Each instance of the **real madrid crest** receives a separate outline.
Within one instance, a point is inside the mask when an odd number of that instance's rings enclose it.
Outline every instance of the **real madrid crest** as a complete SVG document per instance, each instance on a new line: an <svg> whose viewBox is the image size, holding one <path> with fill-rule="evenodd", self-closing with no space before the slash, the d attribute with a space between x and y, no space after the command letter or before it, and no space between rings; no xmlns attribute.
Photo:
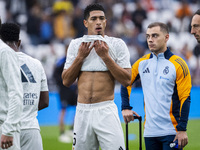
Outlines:
<svg viewBox="0 0 200 150"><path fill-rule="evenodd" d="M169 73L169 67L167 65L163 71L164 76L165 75Z"/></svg>

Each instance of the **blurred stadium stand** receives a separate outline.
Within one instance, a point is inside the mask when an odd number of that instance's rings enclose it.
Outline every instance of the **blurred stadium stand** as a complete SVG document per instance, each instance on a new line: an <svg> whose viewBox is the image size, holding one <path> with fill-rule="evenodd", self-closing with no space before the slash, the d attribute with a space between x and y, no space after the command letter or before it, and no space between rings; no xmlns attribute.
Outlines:
<svg viewBox="0 0 200 150"><path fill-rule="evenodd" d="M2 22L16 22L21 25L21 32L20 37L22 41L22 51L40 60L43 64L49 81L50 91L55 91L55 84L52 78L52 73L56 60L64 55L65 47L65 41L81 36L87 32L83 24L83 10L88 3L97 2L102 4L106 10L107 22L106 35L122 38L126 43L129 49L131 56L131 62L132 64L140 57L149 52L146 42L145 32L149 23L156 21L160 21L168 24L170 31L170 38L168 42L168 45L174 53L181 56L187 62L191 72L192 80L193 85L200 85L200 80L199 76L200 68L199 53L194 53L194 48L199 47L195 38L190 33L190 23L192 15L200 6L200 0L86 0L10 0L0 0L0 11Z"/></svg>

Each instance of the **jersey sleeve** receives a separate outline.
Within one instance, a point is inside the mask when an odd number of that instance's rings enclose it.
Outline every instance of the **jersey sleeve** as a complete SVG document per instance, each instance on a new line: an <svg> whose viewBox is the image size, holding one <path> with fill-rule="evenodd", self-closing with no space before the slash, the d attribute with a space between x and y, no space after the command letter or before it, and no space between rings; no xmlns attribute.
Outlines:
<svg viewBox="0 0 200 150"><path fill-rule="evenodd" d="M19 131L21 129L20 128L19 124L22 111L23 90L23 88L21 82L20 68L19 67L17 57L15 53L8 50L7 50L2 53L1 62L1 68L4 80L5 80L7 86L8 98L8 106L6 106L8 111L7 114L6 119L2 125L1 127L2 129L2 134L9 136L12 136L13 132Z"/></svg>
<svg viewBox="0 0 200 150"><path fill-rule="evenodd" d="M41 87L40 91L48 91L48 89L47 78L43 67L41 63L40 62L41 70L41 78L42 76L41 81Z"/></svg>
<svg viewBox="0 0 200 150"><path fill-rule="evenodd" d="M74 40L72 40L69 45L67 52L66 63L65 61L64 69L67 69L71 66L75 59L77 55L78 50L76 48L74 44L75 44Z"/></svg>
<svg viewBox="0 0 200 150"><path fill-rule="evenodd" d="M131 68L130 59L130 54L127 46L123 40L119 40L116 44L115 47L117 50L117 62L116 62L120 67L125 68Z"/></svg>
<svg viewBox="0 0 200 150"><path fill-rule="evenodd" d="M179 99L180 103L180 120L178 121L178 125L176 127L178 131L186 131L187 124L189 115L190 101L190 94L192 85L191 80L190 72L187 65L183 59L179 57L180 58L175 59L176 64L176 82L178 94Z"/></svg>

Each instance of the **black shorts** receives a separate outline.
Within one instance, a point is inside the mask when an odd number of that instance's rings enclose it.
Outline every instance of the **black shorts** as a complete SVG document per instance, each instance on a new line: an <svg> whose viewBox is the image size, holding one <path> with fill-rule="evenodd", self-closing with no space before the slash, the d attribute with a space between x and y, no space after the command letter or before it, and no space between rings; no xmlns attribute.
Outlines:
<svg viewBox="0 0 200 150"><path fill-rule="evenodd" d="M60 89L59 93L60 97L61 104L61 108L64 109L69 105L76 105L77 103L77 87L76 85L72 85L72 86L68 88L69 87L67 87Z"/></svg>

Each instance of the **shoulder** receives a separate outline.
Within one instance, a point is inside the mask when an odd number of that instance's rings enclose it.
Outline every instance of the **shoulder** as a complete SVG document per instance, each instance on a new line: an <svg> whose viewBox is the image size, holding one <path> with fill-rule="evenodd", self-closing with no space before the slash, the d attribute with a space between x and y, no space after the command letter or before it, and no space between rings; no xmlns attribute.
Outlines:
<svg viewBox="0 0 200 150"><path fill-rule="evenodd" d="M125 42L120 38L107 36L105 34L105 39L109 41L110 43L117 44L125 44Z"/></svg>
<svg viewBox="0 0 200 150"><path fill-rule="evenodd" d="M181 57L177 55L173 55L169 60L171 62L172 62L178 72L180 71L177 70L183 70L181 72L183 72L184 76L187 76L189 73L189 69L186 63Z"/></svg>
<svg viewBox="0 0 200 150"><path fill-rule="evenodd" d="M20 60L24 61L29 64L34 64L40 66L41 66L41 62L37 59L30 56L22 52L17 52L17 55Z"/></svg>
<svg viewBox="0 0 200 150"><path fill-rule="evenodd" d="M34 58L22 52L16 52L16 53L20 60L21 59L28 59L32 61L33 58L34 60Z"/></svg>
<svg viewBox="0 0 200 150"><path fill-rule="evenodd" d="M148 54L147 54L138 59L132 66L132 68L138 68L140 64L146 60L150 59L151 57L151 53L150 53Z"/></svg>
<svg viewBox="0 0 200 150"><path fill-rule="evenodd" d="M31 61L39 67L42 68L43 67L41 62L37 59L30 56L28 56L29 60Z"/></svg>
<svg viewBox="0 0 200 150"><path fill-rule="evenodd" d="M3 54L7 54L5 53L10 54L10 53L13 54L15 53L14 50L11 49L6 47L1 47L0 49L0 53Z"/></svg>
<svg viewBox="0 0 200 150"><path fill-rule="evenodd" d="M128 48L126 44L122 39L114 37L111 37L105 36L106 42L107 42L110 47L111 45L111 50L113 47L113 51L114 50L116 54L126 53L130 52L128 50Z"/></svg>
<svg viewBox="0 0 200 150"><path fill-rule="evenodd" d="M169 61L172 62L175 66L179 65L177 66L187 65L185 61L179 56L178 55L174 55L170 57Z"/></svg>
<svg viewBox="0 0 200 150"><path fill-rule="evenodd" d="M7 45L0 39L0 52L2 52L6 50L7 49L12 49Z"/></svg>
<svg viewBox="0 0 200 150"><path fill-rule="evenodd" d="M83 37L79 37L81 38L72 39L70 43L69 44L68 50L69 52L67 53L77 53L75 52L79 49L78 48L82 42L83 41Z"/></svg>
<svg viewBox="0 0 200 150"><path fill-rule="evenodd" d="M6 56L13 57L17 57L17 56L14 50L13 50L8 46L4 46L0 48L0 55L6 57Z"/></svg>
<svg viewBox="0 0 200 150"><path fill-rule="evenodd" d="M152 54L150 53L148 54L147 54L138 59L139 62L141 62L141 61L150 59Z"/></svg>
<svg viewBox="0 0 200 150"><path fill-rule="evenodd" d="M77 44L82 42L83 41L83 37L79 37L81 38L72 39L70 43L70 45L73 44L73 45L77 45Z"/></svg>
<svg viewBox="0 0 200 150"><path fill-rule="evenodd" d="M11 53L15 53L14 50L13 50L6 44L0 39L0 53L6 52L10 53L11 51Z"/></svg>

